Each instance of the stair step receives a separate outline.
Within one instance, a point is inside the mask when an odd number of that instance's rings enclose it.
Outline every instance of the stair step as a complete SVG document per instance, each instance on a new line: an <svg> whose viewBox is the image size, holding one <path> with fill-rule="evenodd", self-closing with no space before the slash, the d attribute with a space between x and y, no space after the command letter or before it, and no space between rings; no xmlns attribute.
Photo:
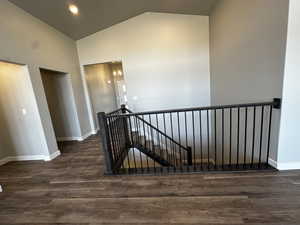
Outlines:
<svg viewBox="0 0 300 225"><path fill-rule="evenodd" d="M180 159L178 158L186 159L185 151L183 149L180 157L180 154L178 148L174 151L167 149L162 146L161 146L154 142L154 140L148 140L146 136L142 135L137 131L132 131L131 134L132 134L133 142L137 149L142 148L142 152L144 153L159 163L161 162L166 165L171 165L170 160L171 162L175 158Z"/></svg>
<svg viewBox="0 0 300 225"><path fill-rule="evenodd" d="M145 154L152 159L163 166L172 166L171 163L164 158L160 155L158 153L160 152L156 152L152 151L144 146L145 145L138 144L137 143L134 147L138 149L140 151Z"/></svg>

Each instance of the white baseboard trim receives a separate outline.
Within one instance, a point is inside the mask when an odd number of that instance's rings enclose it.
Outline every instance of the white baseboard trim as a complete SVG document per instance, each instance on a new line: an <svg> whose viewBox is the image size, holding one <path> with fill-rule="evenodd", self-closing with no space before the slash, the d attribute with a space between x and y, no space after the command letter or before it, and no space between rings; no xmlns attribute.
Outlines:
<svg viewBox="0 0 300 225"><path fill-rule="evenodd" d="M291 162L287 163L277 163L277 169L282 171L285 170L299 170L300 168L300 162Z"/></svg>
<svg viewBox="0 0 300 225"><path fill-rule="evenodd" d="M91 131L87 133L79 138L78 141L83 141L89 137L89 136L93 135L93 131Z"/></svg>
<svg viewBox="0 0 300 225"><path fill-rule="evenodd" d="M43 155L27 155L25 156L19 156L7 157L7 159L9 162L16 161L29 161L44 160L45 158L45 156Z"/></svg>
<svg viewBox="0 0 300 225"><path fill-rule="evenodd" d="M8 157L6 157L0 160L0 166L1 166L9 162L10 162Z"/></svg>
<svg viewBox="0 0 300 225"><path fill-rule="evenodd" d="M270 158L267 160L269 160L269 164L275 168L277 168L277 161L274 160Z"/></svg>
<svg viewBox="0 0 300 225"><path fill-rule="evenodd" d="M58 137L56 138L58 142L59 141L81 141L79 142L83 141L92 135L93 135L97 134L98 130L93 130L80 137Z"/></svg>
<svg viewBox="0 0 300 225"><path fill-rule="evenodd" d="M23 161L50 161L54 159L60 155L61 153L58 149L56 152L52 153L52 154L47 156L43 155L35 155L17 156L10 156L0 160L0 166L10 162Z"/></svg>
<svg viewBox="0 0 300 225"><path fill-rule="evenodd" d="M77 141L81 138L79 137L57 137L56 140L60 142L63 141Z"/></svg>
<svg viewBox="0 0 300 225"><path fill-rule="evenodd" d="M281 171L288 170L299 170L300 168L300 162L293 162L283 163L279 163L276 161L270 158L269 159L269 164L274 167Z"/></svg>
<svg viewBox="0 0 300 225"><path fill-rule="evenodd" d="M44 161L50 161L61 155L61 154L60 150L57 150L57 151L48 156L46 156L44 157Z"/></svg>
<svg viewBox="0 0 300 225"><path fill-rule="evenodd" d="M92 131L91 134L94 135L98 133L99 129L100 128L97 129Z"/></svg>

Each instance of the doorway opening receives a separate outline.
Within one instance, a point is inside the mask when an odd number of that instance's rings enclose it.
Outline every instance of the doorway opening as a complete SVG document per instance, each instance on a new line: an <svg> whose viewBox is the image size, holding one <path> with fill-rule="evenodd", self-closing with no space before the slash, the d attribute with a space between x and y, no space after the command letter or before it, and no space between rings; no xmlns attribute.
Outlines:
<svg viewBox="0 0 300 225"><path fill-rule="evenodd" d="M87 85L88 92L89 98L90 96L91 110L93 115L93 119L96 129L99 129L99 125L96 117L98 112L105 112L107 113L115 110L121 107L122 104L127 104L127 92L126 85L124 79L124 75L122 62L118 61L110 62L89 65L85 65L84 68L85 77Z"/></svg>
<svg viewBox="0 0 300 225"><path fill-rule="evenodd" d="M44 89L53 127L57 141L67 141L78 140L78 137L80 137L79 129L79 125L77 116L75 103L71 81L71 78L69 74L63 72L40 68L40 71Z"/></svg>

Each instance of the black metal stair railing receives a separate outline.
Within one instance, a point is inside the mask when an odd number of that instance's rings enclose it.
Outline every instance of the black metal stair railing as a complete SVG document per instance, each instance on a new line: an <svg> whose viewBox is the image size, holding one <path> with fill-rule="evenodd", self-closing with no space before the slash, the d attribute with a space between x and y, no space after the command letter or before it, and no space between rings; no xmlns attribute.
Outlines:
<svg viewBox="0 0 300 225"><path fill-rule="evenodd" d="M107 174L124 174L186 172L258 170L274 169L270 164L270 151L276 144L276 126L273 126L273 111L280 108L281 99L275 99L271 102L202 107L155 111L134 113L124 106L120 109L108 114L102 113L98 114L101 141L105 159Z"/></svg>

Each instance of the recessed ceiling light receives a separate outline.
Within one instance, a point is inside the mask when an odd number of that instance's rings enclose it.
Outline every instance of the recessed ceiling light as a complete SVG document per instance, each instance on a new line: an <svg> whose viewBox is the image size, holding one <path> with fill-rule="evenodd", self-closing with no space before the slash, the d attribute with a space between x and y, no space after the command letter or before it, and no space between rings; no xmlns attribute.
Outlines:
<svg viewBox="0 0 300 225"><path fill-rule="evenodd" d="M79 11L78 7L75 5L71 4L70 6L69 4L69 9L72 14L77 15L78 15Z"/></svg>

